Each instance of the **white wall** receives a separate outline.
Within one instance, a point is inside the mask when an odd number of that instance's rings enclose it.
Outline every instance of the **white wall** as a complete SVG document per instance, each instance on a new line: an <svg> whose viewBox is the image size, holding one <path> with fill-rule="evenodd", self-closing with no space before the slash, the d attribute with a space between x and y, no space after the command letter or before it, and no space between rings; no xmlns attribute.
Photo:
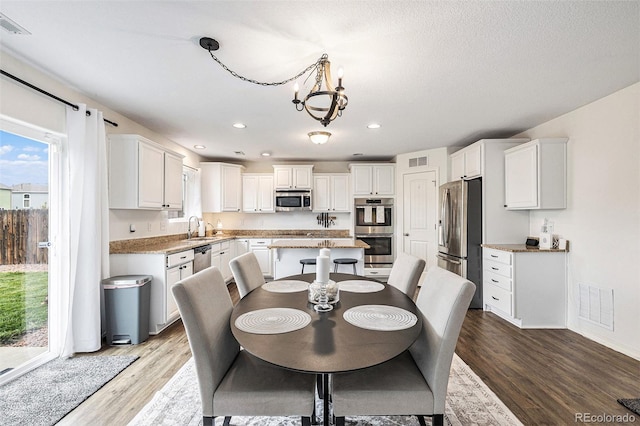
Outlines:
<svg viewBox="0 0 640 426"><path fill-rule="evenodd" d="M4 51L0 51L0 60L3 70L72 103L85 103L89 107L103 111L105 118L118 123L118 128L107 124L106 129L108 134L122 133L139 134L185 156L184 164L193 167L198 167L201 157L165 137L150 130L70 88L66 85ZM66 132L66 106L52 99L3 76L0 80L0 113L21 121L63 134ZM146 237L186 232L186 224L168 222L166 213L154 211L138 211L110 210L110 240ZM136 233L129 233L129 224L136 224Z"/></svg>
<svg viewBox="0 0 640 426"><path fill-rule="evenodd" d="M563 210L530 211L530 235L538 235L545 217L554 222L555 232L570 241L568 276L569 296L568 325L570 329L640 360L640 234L640 82L629 87L555 119L517 135L533 139L544 137L568 137L568 208ZM578 318L578 286L582 283L614 290L614 331L609 330Z"/></svg>

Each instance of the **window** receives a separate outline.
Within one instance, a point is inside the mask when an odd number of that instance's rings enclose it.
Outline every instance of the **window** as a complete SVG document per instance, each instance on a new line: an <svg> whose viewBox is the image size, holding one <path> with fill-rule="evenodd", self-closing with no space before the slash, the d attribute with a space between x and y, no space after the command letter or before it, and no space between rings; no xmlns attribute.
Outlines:
<svg viewBox="0 0 640 426"><path fill-rule="evenodd" d="M193 216L201 217L200 184L200 171L187 166L183 166L182 183L182 209L178 211L168 211L168 217L169 219L177 222L186 221L188 217Z"/></svg>
<svg viewBox="0 0 640 426"><path fill-rule="evenodd" d="M27 209L30 208L30 194L23 194L23 208Z"/></svg>

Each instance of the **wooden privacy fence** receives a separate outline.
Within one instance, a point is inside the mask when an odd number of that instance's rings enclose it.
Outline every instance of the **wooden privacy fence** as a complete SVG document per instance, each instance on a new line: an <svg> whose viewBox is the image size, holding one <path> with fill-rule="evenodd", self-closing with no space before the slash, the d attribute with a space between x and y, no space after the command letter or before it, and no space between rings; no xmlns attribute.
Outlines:
<svg viewBox="0 0 640 426"><path fill-rule="evenodd" d="M0 210L0 227L2 235L0 241L0 265L17 264L48 264L48 249L44 248L38 248L38 243L48 241L48 209L24 209L22 210Z"/></svg>

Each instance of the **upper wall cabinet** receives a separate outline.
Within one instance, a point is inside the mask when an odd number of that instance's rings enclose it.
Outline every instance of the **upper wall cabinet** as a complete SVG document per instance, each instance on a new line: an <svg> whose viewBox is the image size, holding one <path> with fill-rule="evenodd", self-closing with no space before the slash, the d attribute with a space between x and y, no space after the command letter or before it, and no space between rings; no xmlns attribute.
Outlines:
<svg viewBox="0 0 640 426"><path fill-rule="evenodd" d="M242 175L242 190L243 195L242 210L249 213L271 213L275 212L274 205L274 178L273 174L249 174L247 173Z"/></svg>
<svg viewBox="0 0 640 426"><path fill-rule="evenodd" d="M382 195L387 196L393 196L395 193L395 166L392 164L357 164L353 163L349 165L353 184L353 195L356 196Z"/></svg>
<svg viewBox="0 0 640 426"><path fill-rule="evenodd" d="M160 145L138 135L130 135L118 134L109 136L109 201L111 209L144 209L155 210L159 209L178 210L182 209L182 162L183 156L165 149Z"/></svg>
<svg viewBox="0 0 640 426"><path fill-rule="evenodd" d="M505 208L514 210L521 209L566 209L566 138L550 138L548 139L537 139L505 151Z"/></svg>
<svg viewBox="0 0 640 426"><path fill-rule="evenodd" d="M314 174L313 204L313 211L324 212L350 212L352 207L353 202L350 197L349 174L343 173L338 174Z"/></svg>
<svg viewBox="0 0 640 426"><path fill-rule="evenodd" d="M287 190L300 189L310 190L312 187L312 173L313 165L274 165L274 188Z"/></svg>
<svg viewBox="0 0 640 426"><path fill-rule="evenodd" d="M483 171L483 144L473 144L458 151L450 156L450 162L451 168L450 181L462 179L471 179L482 175Z"/></svg>
<svg viewBox="0 0 640 426"><path fill-rule="evenodd" d="M203 212L237 212L241 211L242 195L242 174L243 166L216 162L200 162L201 174L202 208Z"/></svg>

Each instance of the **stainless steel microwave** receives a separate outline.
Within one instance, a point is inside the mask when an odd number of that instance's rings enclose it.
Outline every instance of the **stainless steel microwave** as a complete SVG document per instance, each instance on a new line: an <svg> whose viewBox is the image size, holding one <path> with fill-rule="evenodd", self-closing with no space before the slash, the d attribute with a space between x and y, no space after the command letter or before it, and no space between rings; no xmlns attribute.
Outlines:
<svg viewBox="0 0 640 426"><path fill-rule="evenodd" d="M312 209L311 190L297 190L293 191L275 191L275 212L301 211L311 211Z"/></svg>

